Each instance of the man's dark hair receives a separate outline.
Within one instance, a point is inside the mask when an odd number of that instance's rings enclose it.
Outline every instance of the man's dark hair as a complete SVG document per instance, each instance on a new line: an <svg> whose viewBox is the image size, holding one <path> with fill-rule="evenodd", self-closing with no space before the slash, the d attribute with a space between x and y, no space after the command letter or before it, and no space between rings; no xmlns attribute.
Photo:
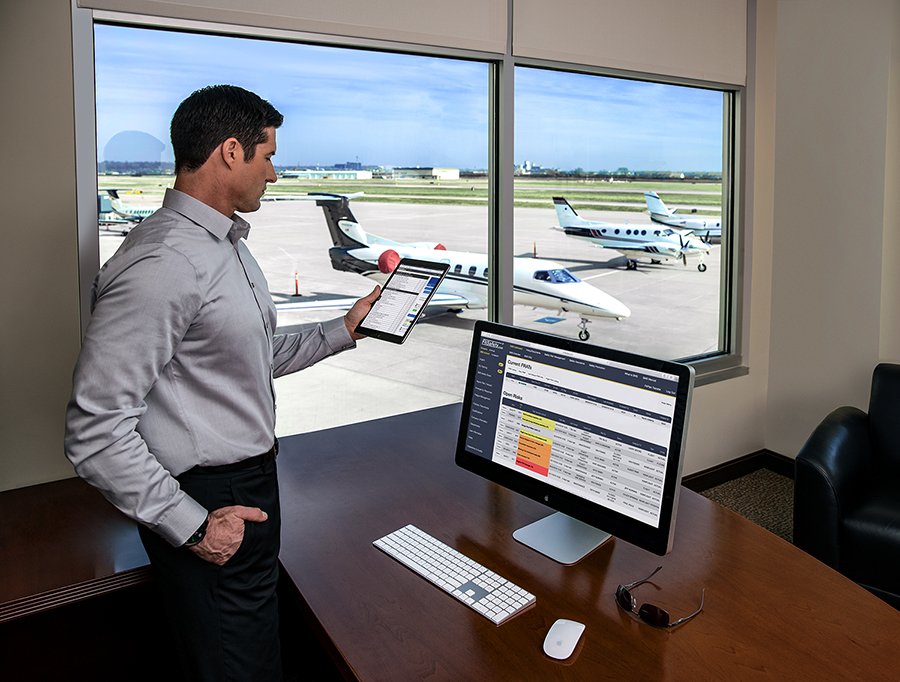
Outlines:
<svg viewBox="0 0 900 682"><path fill-rule="evenodd" d="M175 158L175 172L197 170L205 163L217 146L230 137L236 138L242 145L247 162L254 157L257 145L267 140L265 129L269 127L277 128L283 123L283 116L271 104L254 93L239 87L230 85L213 85L195 91L180 104L172 118L170 132Z"/></svg>

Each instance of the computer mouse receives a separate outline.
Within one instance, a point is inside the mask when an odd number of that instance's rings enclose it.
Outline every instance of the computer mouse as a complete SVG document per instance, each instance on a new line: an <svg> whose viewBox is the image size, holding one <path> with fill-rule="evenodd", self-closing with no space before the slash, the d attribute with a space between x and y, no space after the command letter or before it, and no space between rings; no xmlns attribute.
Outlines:
<svg viewBox="0 0 900 682"><path fill-rule="evenodd" d="M567 659L571 656L585 629L585 625L575 621L564 619L559 619L550 627L543 644L543 650L550 657L561 660Z"/></svg>

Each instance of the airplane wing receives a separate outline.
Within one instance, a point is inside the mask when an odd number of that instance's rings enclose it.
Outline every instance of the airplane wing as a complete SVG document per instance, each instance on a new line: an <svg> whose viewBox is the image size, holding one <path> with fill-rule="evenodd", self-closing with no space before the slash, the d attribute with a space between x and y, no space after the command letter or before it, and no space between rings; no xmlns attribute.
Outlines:
<svg viewBox="0 0 900 682"><path fill-rule="evenodd" d="M458 295L450 294L442 294L438 292L433 297L427 306L466 306L470 301L466 298Z"/></svg>
<svg viewBox="0 0 900 682"><path fill-rule="evenodd" d="M277 311L318 310L349 310L359 298L345 298L316 298L304 299L293 301L275 301L275 307Z"/></svg>
<svg viewBox="0 0 900 682"><path fill-rule="evenodd" d="M112 212L101 214L97 222L102 225L133 225L135 221L120 217L112 217L112 215L119 215Z"/></svg>
<svg viewBox="0 0 900 682"><path fill-rule="evenodd" d="M264 202L269 201L279 202L277 201L340 201L344 196L349 200L364 196L364 192L358 192L353 194L343 195L320 193L310 193L302 195L282 194L265 194L260 200Z"/></svg>
<svg viewBox="0 0 900 682"><path fill-rule="evenodd" d="M319 310L349 310L358 298L311 298L307 300L287 301L275 301L276 311ZM468 299L457 295L436 293L429 302L428 307L453 307L464 306L469 303Z"/></svg>

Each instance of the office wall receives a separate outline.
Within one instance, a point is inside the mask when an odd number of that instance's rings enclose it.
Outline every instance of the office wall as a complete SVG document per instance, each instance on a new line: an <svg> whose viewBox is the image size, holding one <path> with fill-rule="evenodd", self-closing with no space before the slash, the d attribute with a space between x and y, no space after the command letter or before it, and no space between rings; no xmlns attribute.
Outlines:
<svg viewBox="0 0 900 682"><path fill-rule="evenodd" d="M529 57L643 72L657 73L741 85L746 84L746 0L679 0L675 3L664 0L600 0L553 2L542 0L514 0L512 52L516 57Z"/></svg>
<svg viewBox="0 0 900 682"><path fill-rule="evenodd" d="M62 455L63 415L80 338L77 284L77 237L75 220L74 133L70 8L67 0L37 0L29 2L0 2L0 26L4 27L0 50L0 79L5 93L0 110L4 163L0 165L0 194L3 218L0 282L3 320L0 324L0 490L69 477L73 471Z"/></svg>
<svg viewBox="0 0 900 682"><path fill-rule="evenodd" d="M268 0L261 2L246 0L77 0L79 7L102 9L167 17L211 21L239 25L298 31L497 52L504 52L507 36L507 0L459 0L425 3L420 0L389 0L385 2L372 2L368 0L343 0L329 3L306 0Z"/></svg>
<svg viewBox="0 0 900 682"><path fill-rule="evenodd" d="M769 448L792 457L826 413L842 403L866 407L872 368L881 357L897 360L897 307L885 312L882 303L897 301L897 217L884 215L890 204L896 205L897 132L896 55L898 0L871 0L849 3L838 0L793 0L779 3L777 48L776 130L772 323L766 443Z"/></svg>
<svg viewBox="0 0 900 682"><path fill-rule="evenodd" d="M888 85L888 113L886 146L887 154L884 183L885 189L885 222L883 250L888 267L882 268L881 335L879 359L897 361L900 357L900 269L897 265L900 261L900 188L900 2L895 2L889 24L893 29L890 69L890 79Z"/></svg>
<svg viewBox="0 0 900 682"><path fill-rule="evenodd" d="M766 397L768 389L770 329L770 310L772 294L773 208L775 157L775 104L777 12L778 0L758 0L750 4L748 19L747 106L746 117L746 176L744 184L744 219L745 239L739 260L743 269L742 340L744 363L750 370L747 375L700 387L695 392L688 438L688 454L684 467L685 474L701 471L730 460L765 448Z"/></svg>

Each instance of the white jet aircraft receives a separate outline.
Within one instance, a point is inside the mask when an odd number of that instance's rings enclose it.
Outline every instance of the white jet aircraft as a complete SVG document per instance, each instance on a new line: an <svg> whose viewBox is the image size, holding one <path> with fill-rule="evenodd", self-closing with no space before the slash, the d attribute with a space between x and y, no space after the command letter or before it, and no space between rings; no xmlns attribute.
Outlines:
<svg viewBox="0 0 900 682"><path fill-rule="evenodd" d="M668 228L662 229L649 226L610 223L586 220L580 217L565 198L554 197L554 203L560 226L553 228L562 231L568 236L586 241L595 245L619 251L628 259L627 270L637 270L639 257L648 257L654 265L664 260L680 260L687 266L687 257L699 257L698 270L703 273L708 268L703 261L704 256L709 253L710 245L702 240L687 233L682 233Z"/></svg>
<svg viewBox="0 0 900 682"><path fill-rule="evenodd" d="M701 237L708 242L721 240L721 221L713 218L687 218L677 214L678 209L669 209L655 191L648 191L644 193L647 208L652 221L670 226L680 230L688 230ZM696 213L696 209L692 209L691 213Z"/></svg>
<svg viewBox="0 0 900 682"><path fill-rule="evenodd" d="M350 210L348 201L359 195L315 194L308 195L323 209L333 245L328 252L334 269L356 273L383 284L401 259L406 257L447 263L451 266L431 302L431 306L482 308L487 307L488 271L487 255L480 253L449 251L442 244L431 242L403 243L390 240L365 232ZM619 320L630 316L629 308L612 296L580 279L556 262L528 257L514 257L514 303L578 314L580 318L579 338L586 341L591 336L586 327L592 318L613 318ZM354 300L326 301L320 306L315 302L279 303L275 306L280 310L336 307Z"/></svg>

